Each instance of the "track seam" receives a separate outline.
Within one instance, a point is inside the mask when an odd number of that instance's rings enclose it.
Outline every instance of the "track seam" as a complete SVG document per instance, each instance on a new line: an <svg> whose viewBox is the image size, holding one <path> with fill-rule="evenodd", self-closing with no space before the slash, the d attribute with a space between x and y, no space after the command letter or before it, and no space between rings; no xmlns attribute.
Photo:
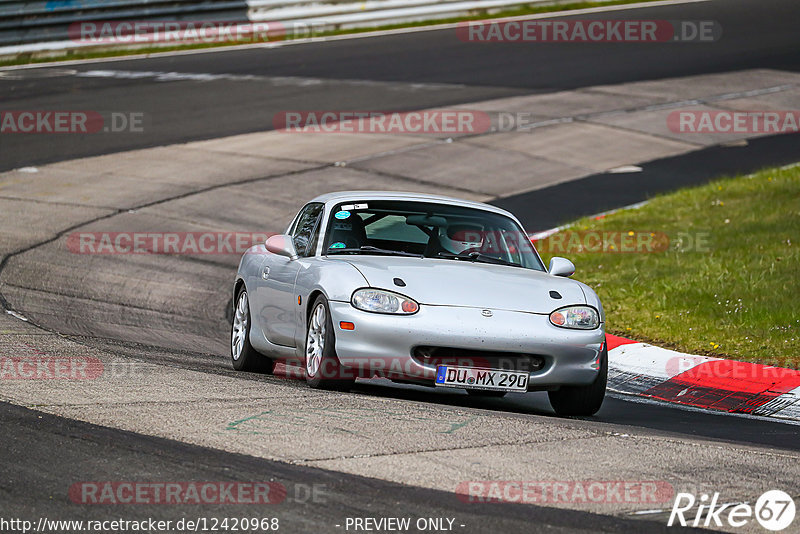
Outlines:
<svg viewBox="0 0 800 534"><path fill-rule="evenodd" d="M182 199L220 189L233 186L244 185L261 181L267 181L324 169L333 166L329 164L272 175L247 179L221 184L216 184L199 189L141 204L135 207L121 208L113 212L72 225L59 231L52 237L7 254L0 261L0 278L10 259L45 245L56 241L68 233L93 223L109 219L117 215L134 210L139 210ZM5 311L11 311L9 304L0 290L0 307ZM4 284L0 281L0 288ZM36 327L40 325L33 323Z"/></svg>
<svg viewBox="0 0 800 534"><path fill-rule="evenodd" d="M357 171L363 173L373 174L385 177L427 186L435 186L439 188L443 188L450 189L464 193L478 194L494 198L494 194L488 192L455 186L451 185L443 186L437 183L384 171L367 168L361 168L354 166L347 165L346 167ZM369 160L361 160L365 162Z"/></svg>
<svg viewBox="0 0 800 534"><path fill-rule="evenodd" d="M324 462L342 460L354 460L370 458L384 458L396 456L411 455L430 453L486 449L496 447L533 445L558 443L566 441L587 440L602 438L607 436L599 434L590 436L572 437L542 441L530 440L526 440L514 442L505 442L459 447L450 447L425 449L410 451L405 451L391 452L383 454L365 454L334 457L310 460L299 460L286 462L295 465L309 465L316 462Z"/></svg>

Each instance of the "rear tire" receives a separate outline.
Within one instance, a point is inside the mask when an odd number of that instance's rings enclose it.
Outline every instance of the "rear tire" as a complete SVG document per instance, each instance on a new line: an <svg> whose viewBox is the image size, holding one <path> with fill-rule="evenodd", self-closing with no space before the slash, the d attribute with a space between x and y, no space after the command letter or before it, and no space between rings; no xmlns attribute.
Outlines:
<svg viewBox="0 0 800 534"><path fill-rule="evenodd" d="M248 294L243 285L235 299L231 332L231 359L233 368L238 371L253 372L259 372L267 374L272 374L275 365L273 360L258 353L251 345L249 339L251 327L251 319Z"/></svg>
<svg viewBox="0 0 800 534"><path fill-rule="evenodd" d="M326 296L320 295L314 302L307 322L306 337L304 350L305 358L305 374L308 385L313 388L344 391L350 389L355 381L353 371L348 369L339 362L335 349L335 337L333 324Z"/></svg>
<svg viewBox="0 0 800 534"><path fill-rule="evenodd" d="M593 416L600 410L605 397L608 371L608 355L606 342L604 346L601 356L601 364L600 371L594 382L587 386L563 386L558 390L548 392L550 403L558 416Z"/></svg>

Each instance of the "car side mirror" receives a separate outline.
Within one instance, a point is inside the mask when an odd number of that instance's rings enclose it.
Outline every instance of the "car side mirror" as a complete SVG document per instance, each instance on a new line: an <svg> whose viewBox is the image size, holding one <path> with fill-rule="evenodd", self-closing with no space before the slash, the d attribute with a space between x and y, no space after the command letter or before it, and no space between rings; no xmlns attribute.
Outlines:
<svg viewBox="0 0 800 534"><path fill-rule="evenodd" d="M291 260L297 259L298 256L291 236L284 234L278 234L270 237L266 240L265 245L266 248L269 252L289 258Z"/></svg>
<svg viewBox="0 0 800 534"><path fill-rule="evenodd" d="M561 257L553 257L550 261L548 271L551 275L556 276L570 277L575 273L575 265L568 259Z"/></svg>

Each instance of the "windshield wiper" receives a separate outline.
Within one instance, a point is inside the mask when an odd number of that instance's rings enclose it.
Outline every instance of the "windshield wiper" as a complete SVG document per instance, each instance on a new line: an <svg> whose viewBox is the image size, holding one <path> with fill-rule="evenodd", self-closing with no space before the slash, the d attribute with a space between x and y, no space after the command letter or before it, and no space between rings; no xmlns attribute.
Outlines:
<svg viewBox="0 0 800 534"><path fill-rule="evenodd" d="M359 248L349 248L329 249L327 253L328 255L342 253L364 253L364 252L383 255L387 255L411 257L422 258L423 254L418 254L401 251L380 248L372 246L363 246Z"/></svg>
<svg viewBox="0 0 800 534"><path fill-rule="evenodd" d="M456 254L445 252L439 252L436 256L450 259L463 260L469 260L473 262L479 262L497 264L518 267L522 267L522 265L520 264L478 252L471 252L467 254Z"/></svg>

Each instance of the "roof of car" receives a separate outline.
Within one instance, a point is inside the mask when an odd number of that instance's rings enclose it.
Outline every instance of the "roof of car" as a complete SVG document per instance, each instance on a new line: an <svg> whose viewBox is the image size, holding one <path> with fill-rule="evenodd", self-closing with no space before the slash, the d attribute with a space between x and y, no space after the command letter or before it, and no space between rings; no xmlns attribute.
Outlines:
<svg viewBox="0 0 800 534"><path fill-rule="evenodd" d="M449 197L445 196L421 193L407 192L381 191L342 191L323 194L313 199L312 202L331 203L337 203L345 201L395 200L429 201L446 203L460 206L476 208L506 215L515 218L512 214L505 210L488 204Z"/></svg>

